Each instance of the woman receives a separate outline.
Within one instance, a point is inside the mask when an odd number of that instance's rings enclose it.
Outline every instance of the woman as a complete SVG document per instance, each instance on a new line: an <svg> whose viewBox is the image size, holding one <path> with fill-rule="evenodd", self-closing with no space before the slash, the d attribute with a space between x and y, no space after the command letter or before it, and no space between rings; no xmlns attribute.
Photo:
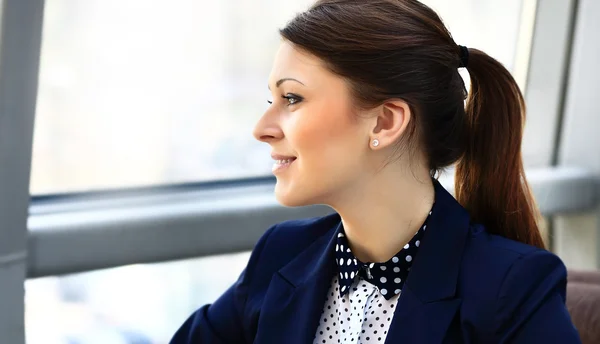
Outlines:
<svg viewBox="0 0 600 344"><path fill-rule="evenodd" d="M575 343L581 342L564 305L566 272L563 262L545 250L537 225L538 212L525 179L520 149L525 109L522 95L512 76L500 63L479 50L458 46L434 11L415 0L319 0L280 31L283 38L270 76L271 104L256 126L254 136L272 147L277 200L286 207L327 203L336 213L320 218L285 222L272 226L257 243L247 266L237 282L213 304L202 307L188 319L172 338L172 343ZM456 163L456 201L434 178L442 169ZM458 68L467 68L471 79L471 91L468 96Z"/></svg>

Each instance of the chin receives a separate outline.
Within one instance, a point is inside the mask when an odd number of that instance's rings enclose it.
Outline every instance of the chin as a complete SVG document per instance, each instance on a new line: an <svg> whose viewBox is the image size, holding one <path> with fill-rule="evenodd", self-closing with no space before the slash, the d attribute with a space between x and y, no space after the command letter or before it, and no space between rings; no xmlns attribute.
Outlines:
<svg viewBox="0 0 600 344"><path fill-rule="evenodd" d="M312 205L316 203L313 197L305 192L302 192L295 189L297 188L284 187L277 181L274 194L277 202L286 207L298 207Z"/></svg>
<svg viewBox="0 0 600 344"><path fill-rule="evenodd" d="M311 204L305 200L305 199L289 193L285 193L275 192L275 197L278 203L286 207L299 207L309 205Z"/></svg>

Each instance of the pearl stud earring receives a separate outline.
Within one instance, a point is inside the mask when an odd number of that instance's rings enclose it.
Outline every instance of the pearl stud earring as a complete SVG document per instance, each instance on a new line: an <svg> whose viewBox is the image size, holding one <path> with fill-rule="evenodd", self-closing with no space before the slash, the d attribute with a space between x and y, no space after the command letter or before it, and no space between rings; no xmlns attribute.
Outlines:
<svg viewBox="0 0 600 344"><path fill-rule="evenodd" d="M372 145L375 147L379 146L379 140L375 139L372 141Z"/></svg>

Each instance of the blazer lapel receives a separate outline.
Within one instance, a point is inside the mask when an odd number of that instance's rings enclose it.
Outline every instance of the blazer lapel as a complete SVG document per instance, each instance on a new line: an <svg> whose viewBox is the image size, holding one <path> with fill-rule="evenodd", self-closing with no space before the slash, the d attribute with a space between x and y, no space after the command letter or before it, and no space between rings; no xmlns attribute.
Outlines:
<svg viewBox="0 0 600 344"><path fill-rule="evenodd" d="M307 249L273 276L266 294L259 321L258 331L255 338L255 343L259 344L268 343L303 343L312 343L316 332L330 284L335 272L335 254L334 250L336 239L334 234L342 221L336 221L339 222Z"/></svg>
<svg viewBox="0 0 600 344"><path fill-rule="evenodd" d="M468 231L470 219L466 210L440 185L438 181L434 180L436 195L436 200L426 233L405 285L399 298L397 306L387 338L385 343L443 343L451 324L461 303L461 299L456 297L456 290L462 257Z"/></svg>
<svg viewBox="0 0 600 344"><path fill-rule="evenodd" d="M385 343L403 343L436 344L443 343L451 323L460 305L461 300L457 298L430 302L422 302L409 287L405 286L399 299L392 323L387 337Z"/></svg>

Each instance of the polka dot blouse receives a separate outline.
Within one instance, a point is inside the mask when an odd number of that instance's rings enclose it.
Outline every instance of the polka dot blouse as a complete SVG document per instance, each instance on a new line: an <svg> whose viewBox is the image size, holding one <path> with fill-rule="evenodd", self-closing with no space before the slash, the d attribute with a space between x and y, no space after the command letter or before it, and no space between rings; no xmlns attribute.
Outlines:
<svg viewBox="0 0 600 344"><path fill-rule="evenodd" d="M350 343L355 344L384 343L391 324L398 299L427 227L431 212L428 217L412 239L395 255L389 261L382 263L363 263L354 256L350 249L342 225L337 235L336 253L337 273L333 277L315 337L314 343Z"/></svg>

